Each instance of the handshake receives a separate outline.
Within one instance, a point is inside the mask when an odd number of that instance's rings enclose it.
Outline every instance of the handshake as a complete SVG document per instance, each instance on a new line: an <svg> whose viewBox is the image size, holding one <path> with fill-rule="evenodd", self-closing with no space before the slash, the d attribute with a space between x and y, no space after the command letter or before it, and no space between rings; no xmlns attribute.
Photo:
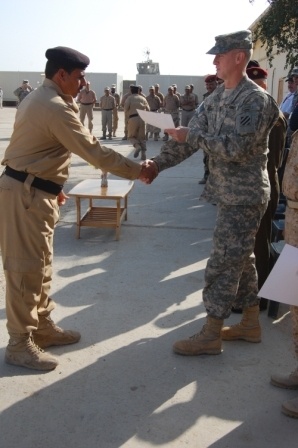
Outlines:
<svg viewBox="0 0 298 448"><path fill-rule="evenodd" d="M152 160L147 160L146 160L142 163L141 168L142 166L141 171L138 179L144 183L147 184L151 184L153 181L158 175L158 167L156 163Z"/></svg>

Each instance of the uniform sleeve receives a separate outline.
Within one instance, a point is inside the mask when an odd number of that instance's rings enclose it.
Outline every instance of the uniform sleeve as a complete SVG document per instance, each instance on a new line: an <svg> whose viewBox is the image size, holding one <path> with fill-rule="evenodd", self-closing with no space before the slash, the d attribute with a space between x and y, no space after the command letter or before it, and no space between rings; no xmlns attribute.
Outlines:
<svg viewBox="0 0 298 448"><path fill-rule="evenodd" d="M205 110L198 113L196 121L192 119L192 126L187 137L187 142L192 146L199 146L213 157L229 162L242 163L253 156L264 152L264 145L267 145L267 136L279 116L279 108L271 96L265 95L261 92L258 92L253 95L248 95L241 105L236 110L235 122L231 123L226 132L222 131L219 135L210 135L206 130L206 125L208 125L208 115Z"/></svg>
<svg viewBox="0 0 298 448"><path fill-rule="evenodd" d="M83 126L74 112L69 107L65 106L64 109L60 108L58 113L54 114L49 125L53 137L69 151L81 157L89 163L102 170L127 179L133 180L138 178L141 170L141 165L123 156L117 152L109 148L100 145L97 139L89 133L87 129Z"/></svg>

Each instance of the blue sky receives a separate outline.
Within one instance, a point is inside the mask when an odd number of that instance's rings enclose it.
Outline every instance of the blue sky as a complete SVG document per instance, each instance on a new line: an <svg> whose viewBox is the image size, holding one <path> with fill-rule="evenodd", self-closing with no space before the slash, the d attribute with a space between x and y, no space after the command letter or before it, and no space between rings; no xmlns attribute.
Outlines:
<svg viewBox="0 0 298 448"><path fill-rule="evenodd" d="M145 50L150 49L150 57L155 62L159 62L161 74L190 75L203 75L214 72L212 63L213 57L205 54L214 44L214 36L244 29L251 25L268 6L267 0L256 0L252 6L248 0L189 0L184 2L175 0L63 0L2 0L1 5L1 29L0 50L1 58L0 71L43 71L46 60L44 56L46 49L60 45L74 48L88 55L91 61L87 71L94 72L108 72L121 74L126 79L134 79L137 72L136 63L146 59Z"/></svg>

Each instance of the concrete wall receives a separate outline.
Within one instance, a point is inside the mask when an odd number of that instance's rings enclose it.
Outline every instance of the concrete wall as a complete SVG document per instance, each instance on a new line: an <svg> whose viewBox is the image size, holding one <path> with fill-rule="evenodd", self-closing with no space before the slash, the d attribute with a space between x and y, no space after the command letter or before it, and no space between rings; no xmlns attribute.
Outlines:
<svg viewBox="0 0 298 448"><path fill-rule="evenodd" d="M0 71L0 87L2 87L4 94L3 102L16 102L17 100L13 93L14 90L21 85L24 79L28 79L30 84L34 88L40 87L44 79L44 72L18 72ZM92 73L86 72L86 78L91 84L91 89L95 91L98 98L104 94L104 88L112 84L116 84L118 93L122 93L123 76L113 73Z"/></svg>

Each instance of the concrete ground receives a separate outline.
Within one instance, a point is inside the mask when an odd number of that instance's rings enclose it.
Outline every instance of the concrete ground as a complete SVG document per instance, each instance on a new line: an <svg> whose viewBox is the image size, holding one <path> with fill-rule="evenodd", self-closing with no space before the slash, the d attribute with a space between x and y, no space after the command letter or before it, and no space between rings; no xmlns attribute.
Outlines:
<svg viewBox="0 0 298 448"><path fill-rule="evenodd" d="M290 319L287 306L281 306L279 318L275 321L262 312L263 341L260 345L241 342L225 342L220 356L181 357L172 352L172 342L192 335L202 327L205 313L201 295L204 282L204 270L211 248L216 208L199 200L203 187L197 184L203 173L202 153L198 152L180 165L163 172L150 187L136 181L129 198L128 220L122 225L120 241L116 242L114 229L82 228L80 240L75 239L75 203L72 197L61 210L61 220L56 229L55 238L54 278L52 296L58 304L52 316L60 326L79 330L83 337L77 345L49 349L60 360L57 370L45 373L7 365L3 361L7 338L5 319L3 272L1 270L0 307L0 435L2 448L140 448L158 446L162 447L221 448L297 448L298 420L286 417L280 410L282 402L298 396L298 391L282 390L269 385L270 374L279 371L288 374L296 365L292 349ZM89 178L99 178L100 172L76 156L73 156L70 178L65 187L66 193L79 181ZM0 154L1 160L12 133L15 108L0 109ZM117 138L105 143L131 159L133 153L132 145L123 141L123 113L121 113ZM148 158L158 154L162 142L148 141ZM94 117L94 136L101 137L99 110ZM232 315L227 322L234 323L240 320L240 315Z"/></svg>

